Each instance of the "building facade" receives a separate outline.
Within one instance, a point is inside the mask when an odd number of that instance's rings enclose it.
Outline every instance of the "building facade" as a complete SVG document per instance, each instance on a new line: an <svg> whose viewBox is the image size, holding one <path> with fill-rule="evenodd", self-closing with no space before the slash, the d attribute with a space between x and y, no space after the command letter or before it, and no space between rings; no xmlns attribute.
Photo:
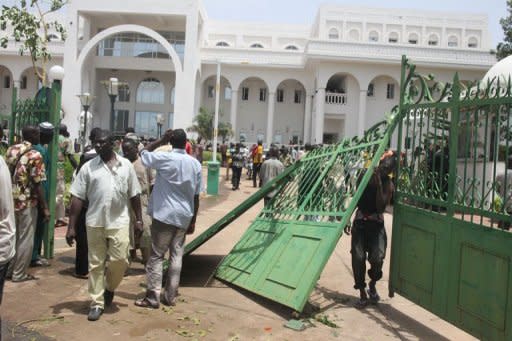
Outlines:
<svg viewBox="0 0 512 341"><path fill-rule="evenodd" d="M287 143L330 143L359 134L385 117L385 113L398 103L401 55L406 55L417 64L421 72L434 74L444 81L449 81L456 71L462 80L479 80L496 61L491 52L488 22L486 15L362 8L327 5L320 7L312 25L297 25L224 22L209 20L200 0L185 0L171 3L163 0L133 1L115 2L75 0L68 5L62 19L67 28L68 36L65 42L51 41L52 62L63 65L66 73L63 90L64 121L76 137L79 131L81 106L77 94L88 92L96 96L91 109L93 125L119 132L133 126L139 135L155 136L157 132L157 116L164 116L163 128L189 128L200 108L214 112L217 64L221 64L220 121L231 123L234 133L233 140ZM31 96L37 89L37 79L32 76L29 58L17 56L18 50L13 41L7 50L0 50L0 74L1 80L0 109L8 113L11 104L10 88L19 86L21 96ZM111 114L109 97L101 82L113 76L123 83Z"/></svg>

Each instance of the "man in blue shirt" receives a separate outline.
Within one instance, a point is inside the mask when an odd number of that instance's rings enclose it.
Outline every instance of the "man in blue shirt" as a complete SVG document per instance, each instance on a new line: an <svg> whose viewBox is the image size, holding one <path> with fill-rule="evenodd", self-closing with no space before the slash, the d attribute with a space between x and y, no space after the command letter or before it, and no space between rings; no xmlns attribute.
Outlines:
<svg viewBox="0 0 512 341"><path fill-rule="evenodd" d="M185 239L186 234L194 233L196 218L199 206L199 196L202 185L202 171L201 164L194 158L187 154L185 150L187 137L183 129L168 130L162 138L151 143L140 153L143 166L157 170L156 177L148 208L148 214L153 217L151 229L152 251L146 268L147 282L147 291L145 297L135 301L135 305L148 308L158 308L160 301L160 292L162 288L162 268L164 256L168 249L170 253L170 265L162 298L162 303L166 305L175 305L181 270ZM159 147L170 142L174 150L168 152L153 152Z"/></svg>

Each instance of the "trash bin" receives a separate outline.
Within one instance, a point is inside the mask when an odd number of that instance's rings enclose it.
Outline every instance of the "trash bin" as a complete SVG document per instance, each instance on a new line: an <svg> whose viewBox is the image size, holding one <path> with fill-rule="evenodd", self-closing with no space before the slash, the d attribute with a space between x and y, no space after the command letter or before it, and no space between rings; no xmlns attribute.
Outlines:
<svg viewBox="0 0 512 341"><path fill-rule="evenodd" d="M208 163L207 186L207 194L212 195L218 195L219 181L219 179L220 163L216 161L212 161Z"/></svg>

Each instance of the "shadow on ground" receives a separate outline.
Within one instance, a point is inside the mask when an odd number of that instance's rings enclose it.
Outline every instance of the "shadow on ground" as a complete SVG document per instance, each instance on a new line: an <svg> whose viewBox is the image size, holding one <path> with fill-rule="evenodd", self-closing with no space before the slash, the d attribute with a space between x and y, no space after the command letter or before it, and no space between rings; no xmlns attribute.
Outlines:
<svg viewBox="0 0 512 341"><path fill-rule="evenodd" d="M399 338L403 338L404 335L412 335L421 340L427 340L450 341L447 338L414 319L406 315L387 303L380 303L376 305L370 305L367 307L359 310L362 314L366 314L369 318ZM324 287L317 286L310 302L314 308L323 299L329 301L330 303L316 310L319 312L324 312L330 309L338 307L345 308L356 309L354 306L358 299L357 296L342 294Z"/></svg>

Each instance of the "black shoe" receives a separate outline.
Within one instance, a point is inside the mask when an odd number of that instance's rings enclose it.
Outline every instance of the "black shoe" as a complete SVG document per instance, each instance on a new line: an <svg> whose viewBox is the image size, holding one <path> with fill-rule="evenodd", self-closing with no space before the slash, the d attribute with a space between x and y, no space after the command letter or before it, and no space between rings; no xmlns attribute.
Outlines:
<svg viewBox="0 0 512 341"><path fill-rule="evenodd" d="M108 307L112 304L114 296L114 292L112 291L105 290L104 293L104 302L106 307Z"/></svg>
<svg viewBox="0 0 512 341"><path fill-rule="evenodd" d="M97 306L93 307L91 307L88 314L88 320L91 321L97 321L103 313L103 309Z"/></svg>

